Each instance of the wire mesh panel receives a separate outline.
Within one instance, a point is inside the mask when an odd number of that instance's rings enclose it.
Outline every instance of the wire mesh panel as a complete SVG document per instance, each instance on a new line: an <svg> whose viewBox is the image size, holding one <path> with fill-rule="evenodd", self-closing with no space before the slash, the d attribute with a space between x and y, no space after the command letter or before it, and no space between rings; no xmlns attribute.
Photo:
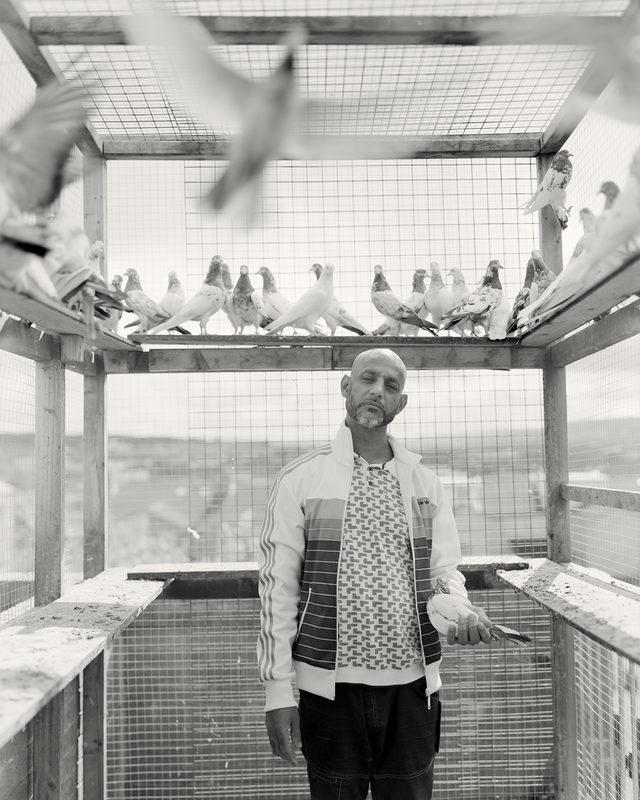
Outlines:
<svg viewBox="0 0 640 800"><path fill-rule="evenodd" d="M576 667L579 800L635 800L640 792L638 777L640 773L640 669L633 663L576 632L575 637L575 661Z"/></svg>

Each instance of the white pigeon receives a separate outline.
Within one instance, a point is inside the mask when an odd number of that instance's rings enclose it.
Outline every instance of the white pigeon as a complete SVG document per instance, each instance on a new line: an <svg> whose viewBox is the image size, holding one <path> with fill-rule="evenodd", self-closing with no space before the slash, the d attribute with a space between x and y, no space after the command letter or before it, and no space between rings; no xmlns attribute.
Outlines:
<svg viewBox="0 0 640 800"><path fill-rule="evenodd" d="M256 274L262 277L263 283L263 287L261 295L262 301L261 307L257 297L252 296L256 305L262 316L272 321L276 320L284 313L289 310L292 304L289 300L280 293L276 284L275 278L271 270L265 266L261 266ZM259 294L259 289L255 291Z"/></svg>
<svg viewBox="0 0 640 800"><path fill-rule="evenodd" d="M266 327L267 333L276 333L288 326L305 329L311 334L316 333L316 324L319 318L324 316L331 306L333 298L333 276L335 268L333 264L327 263L315 285L309 289L286 311Z"/></svg>
<svg viewBox="0 0 640 800"><path fill-rule="evenodd" d="M52 82L36 90L35 104L0 136L0 224L10 216L19 215L23 212L33 212L51 205L57 198L66 180L65 167L75 140L81 130L86 118L84 107L86 91L75 84Z"/></svg>
<svg viewBox="0 0 640 800"><path fill-rule="evenodd" d="M530 306L524 309L518 320L519 326L536 324L551 313L567 304L570 300L609 275L619 267L626 256L627 245L640 235L640 148L637 148L632 159L628 178L612 206L609 214L597 230L597 234L589 249L581 253ZM629 292L630 296L637 291L637 287L631 286Z"/></svg>
<svg viewBox="0 0 640 800"><path fill-rule="evenodd" d="M447 276L454 278L450 287L445 287L449 294L447 295L441 293L442 303L442 316L455 307L459 306L469 295L471 291L467 285L461 268L453 268L447 271ZM472 326L468 322L462 321L462 322L448 328L447 330L457 332L460 336L470 335L472 332Z"/></svg>
<svg viewBox="0 0 640 800"><path fill-rule="evenodd" d="M445 311L451 308L453 304L451 292L445 284L441 274L440 267L438 262L433 261L430 265L430 283L425 295L425 304L431 319L436 326L439 326Z"/></svg>
<svg viewBox="0 0 640 800"><path fill-rule="evenodd" d="M171 316L175 315L181 310L185 303L186 299L184 289L177 275L176 271L172 270L168 272L168 288L163 298L159 301L159 305Z"/></svg>
<svg viewBox="0 0 640 800"><path fill-rule="evenodd" d="M150 327L164 321L168 321L170 316L162 307L146 294L142 288L137 270L130 268L123 273L127 276L127 283L124 290L127 306L139 317L137 322L138 328L137 333L146 333ZM166 328L174 329L183 334L190 333L185 329L179 326L179 322L174 322Z"/></svg>
<svg viewBox="0 0 640 800"><path fill-rule="evenodd" d="M117 333L119 324L122 316L123 310L113 308L109 310L109 315L107 319L103 324L105 328ZM119 296L126 298L122 290L122 285L123 279L121 275L114 275L109 285L110 289Z"/></svg>
<svg viewBox="0 0 640 800"><path fill-rule="evenodd" d="M620 192L619 186L613 181L608 180L602 183L598 193L605 195L605 204L603 209L596 221L596 228L600 227L609 214L612 206Z"/></svg>
<svg viewBox="0 0 640 800"><path fill-rule="evenodd" d="M566 189L571 179L573 166L570 160L571 154L566 149L562 149L555 155L540 184L531 197L523 207L525 215L541 209L547 205L551 206L563 230L567 228L570 209L566 209Z"/></svg>
<svg viewBox="0 0 640 800"><path fill-rule="evenodd" d="M427 611L431 624L441 635L446 636L451 628L455 628L455 635L457 639L459 618L468 619L472 616L477 621L482 610L474 606L467 597L451 592L446 578L438 577L434 589L427 602ZM515 630L496 623L492 623L487 627L492 640L508 640L518 644L522 644L532 641L530 637Z"/></svg>
<svg viewBox="0 0 640 800"><path fill-rule="evenodd" d="M491 340L502 340L506 338L508 326L511 314L511 305L503 290L502 297L488 317L487 337Z"/></svg>
<svg viewBox="0 0 640 800"><path fill-rule="evenodd" d="M374 266L374 278L371 291L371 298L374 306L385 318L391 331L399 323L409 324L429 331L435 334L437 328L433 323L420 317L415 310L403 303L399 299L392 291L384 275L383 267L379 264ZM377 331L382 332L383 325Z"/></svg>
<svg viewBox="0 0 640 800"><path fill-rule="evenodd" d="M222 282L221 275L222 260L220 256L214 256L210 261L207 274L202 285L196 294L186 302L179 312L166 321L149 330L149 334L155 334L188 321L199 321L201 334L207 334L207 325L211 316L222 308L226 295Z"/></svg>
<svg viewBox="0 0 640 800"><path fill-rule="evenodd" d="M479 287L469 294L463 302L446 313L443 317L442 329L448 330L462 323L470 324L473 332L476 325L481 325L488 333L489 318L492 312L503 298L502 286L499 278L498 271L502 266L498 260L490 260L485 275Z"/></svg>
<svg viewBox="0 0 640 800"><path fill-rule="evenodd" d="M596 236L597 220L594 214L590 209L585 207L580 210L579 214L580 220L583 226L583 234L577 242L570 258L565 268L573 261L584 251L589 249L593 242Z"/></svg>
<svg viewBox="0 0 640 800"><path fill-rule="evenodd" d="M330 331L330 335L335 335L335 331L339 326L359 335L372 336L371 332L350 314L342 303L334 296L327 312L323 317ZM322 265L318 263L314 263L311 268L318 280L321 276L323 269Z"/></svg>

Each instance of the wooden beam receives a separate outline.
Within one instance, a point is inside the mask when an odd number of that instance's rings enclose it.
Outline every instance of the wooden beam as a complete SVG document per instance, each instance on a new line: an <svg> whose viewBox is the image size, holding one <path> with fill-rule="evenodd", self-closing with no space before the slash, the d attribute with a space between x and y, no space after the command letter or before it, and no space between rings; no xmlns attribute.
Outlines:
<svg viewBox="0 0 640 800"><path fill-rule="evenodd" d="M640 492L624 490L619 490L562 483L560 489L561 495L565 501L579 502L588 505L592 504L629 511L640 512Z"/></svg>
<svg viewBox="0 0 640 800"><path fill-rule="evenodd" d="M105 739L106 734L105 723L106 695L105 666L105 654L103 650L84 668L82 686L83 744L82 762L83 768L83 791L82 800L102 800L106 797L105 790L106 760Z"/></svg>
<svg viewBox="0 0 640 800"><path fill-rule="evenodd" d="M253 598L258 596L258 562L209 562L195 563L189 562L176 564L155 564L139 565L128 570L127 577L131 580L160 580L168 582L161 598L166 599L206 598L211 599L240 598ZM496 575L496 570L515 570L528 568L528 562L516 556L483 556L467 558L457 568L465 575L468 589L504 588L504 583Z"/></svg>
<svg viewBox="0 0 640 800"><path fill-rule="evenodd" d="M80 711L79 692L79 682L77 676L59 692L34 719L32 724L33 738L33 778L34 796L46 800L78 800L78 746Z"/></svg>
<svg viewBox="0 0 640 800"><path fill-rule="evenodd" d="M562 44L595 45L603 33L619 29L619 16L579 16L572 38L565 28L557 30L555 15L535 15L530 18L543 24L527 28L527 15L471 16L395 16L210 16L190 17L199 21L220 44L278 44L295 23L304 25L310 45L350 44L359 45L452 45L473 46L485 43L488 38L499 40L503 44ZM30 28L35 40L41 45L79 44L88 45L121 45L126 43L117 16L65 16L32 16Z"/></svg>
<svg viewBox="0 0 640 800"><path fill-rule="evenodd" d="M133 374L185 372L233 372L246 370L285 371L311 370L316 371L348 369L359 352L375 347L389 347L402 358L408 369L490 369L541 368L544 362L544 350L520 349L516 341L501 341L486 343L480 340L428 339L410 340L399 338L402 344L395 344L396 337L359 337L284 337L280 339L257 336L236 337L196 336L180 339L160 336L136 337L136 342L162 344L166 338L173 344L184 341L187 346L179 348L154 348L147 352L131 353L110 351L104 353L105 373L110 374ZM234 344L248 340L255 342L254 346L215 347L198 346L200 342L211 345L218 339ZM350 343L334 344L336 340Z"/></svg>
<svg viewBox="0 0 640 800"><path fill-rule="evenodd" d="M0 349L34 361L49 361L60 358L60 338L55 335L45 333L30 326L21 321L10 318L6 318L0 330Z"/></svg>
<svg viewBox="0 0 640 800"><path fill-rule="evenodd" d="M106 244L106 182L107 178L105 158L101 156L97 157L86 155L83 159L83 197L84 231L92 243L98 239ZM106 278L106 252L101 266L102 274Z"/></svg>
<svg viewBox="0 0 640 800"><path fill-rule="evenodd" d="M52 80L64 81L64 77L55 60L49 53L40 49L30 30L30 21L27 13L24 9L20 0L4 0L0 5L0 28L23 64L38 86L44 85ZM99 155L101 151L101 140L88 120L76 141L78 148L84 153Z"/></svg>
<svg viewBox="0 0 640 800"><path fill-rule="evenodd" d="M63 597L48 605L34 609L0 627L0 651L2 655L2 680L0 684L0 749L9 741L53 698L82 672L87 665L163 591L163 581L128 581L124 569L110 569L94 578L74 586Z"/></svg>
<svg viewBox="0 0 640 800"><path fill-rule="evenodd" d="M50 603L60 596L61 590L63 536L64 532L65 430L65 369L59 361L36 363L35 396L35 532L35 579L34 594L36 607Z"/></svg>
<svg viewBox="0 0 640 800"><path fill-rule="evenodd" d="M573 334L573 335L554 344L549 345L547 349L550 355L552 363L556 366L565 366L627 339L640 333L640 300L625 306Z"/></svg>
<svg viewBox="0 0 640 800"><path fill-rule="evenodd" d="M106 449L106 424L105 375L102 358L98 356L96 360L97 368L95 375L84 375L84 427L83 431L84 485L84 501L83 505L84 521L84 579L94 577L105 569L106 565L107 531L108 527Z"/></svg>
<svg viewBox="0 0 640 800"><path fill-rule="evenodd" d="M498 570L500 578L550 612L552 616L635 663L640 663L640 588L612 578L605 573L581 567L573 563L559 564L546 559L532 559L530 566L527 570L509 572Z"/></svg>
<svg viewBox="0 0 640 800"><path fill-rule="evenodd" d="M317 138L325 143L333 143L331 160L340 158L344 160L386 158L421 159L459 157L535 157L539 152L539 136L523 135L469 135L428 136L345 136L307 137L310 142ZM142 137L116 136L104 139L102 149L106 160L148 160L152 159L171 160L226 160L229 156L229 139L166 140L150 139ZM335 156L335 145L339 142L342 149L342 155Z"/></svg>
<svg viewBox="0 0 640 800"><path fill-rule="evenodd" d="M72 311L59 301L51 299L46 302L35 300L25 295L6 289L0 288L0 308L8 313L29 321L38 328L54 333L67 334L73 334L85 337L85 325L81 315ZM91 341L91 345L104 350L114 349L139 350L138 346L129 340L110 331L105 331L96 333L96 338Z"/></svg>
<svg viewBox="0 0 640 800"><path fill-rule="evenodd" d="M524 334L519 341L522 347L548 345L575 331L604 312L625 301L632 295L640 291L640 255L635 254L609 270L609 274L600 280L581 294L576 296L561 310L553 312L536 326Z"/></svg>
<svg viewBox="0 0 640 800"><path fill-rule="evenodd" d="M30 732L28 728L19 733L0 750L0 797L14 800L26 800L31 797L31 753Z"/></svg>

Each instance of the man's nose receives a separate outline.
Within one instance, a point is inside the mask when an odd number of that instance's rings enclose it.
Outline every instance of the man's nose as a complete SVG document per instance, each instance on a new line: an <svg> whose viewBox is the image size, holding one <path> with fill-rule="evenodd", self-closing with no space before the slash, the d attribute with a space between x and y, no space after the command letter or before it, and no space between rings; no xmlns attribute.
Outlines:
<svg viewBox="0 0 640 800"><path fill-rule="evenodd" d="M383 381L379 381L371 386L370 391L371 394L382 398L383 392Z"/></svg>

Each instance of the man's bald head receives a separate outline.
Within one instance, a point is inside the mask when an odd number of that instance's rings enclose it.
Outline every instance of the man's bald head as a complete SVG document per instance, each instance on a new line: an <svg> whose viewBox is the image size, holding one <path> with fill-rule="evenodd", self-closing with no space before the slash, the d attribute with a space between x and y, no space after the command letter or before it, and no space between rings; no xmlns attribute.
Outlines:
<svg viewBox="0 0 640 800"><path fill-rule="evenodd" d="M372 348L357 355L352 365L351 374L353 376L361 374L366 369L376 365L385 365L397 370L401 385L403 389L406 379L406 366L400 357L393 351L387 348Z"/></svg>

